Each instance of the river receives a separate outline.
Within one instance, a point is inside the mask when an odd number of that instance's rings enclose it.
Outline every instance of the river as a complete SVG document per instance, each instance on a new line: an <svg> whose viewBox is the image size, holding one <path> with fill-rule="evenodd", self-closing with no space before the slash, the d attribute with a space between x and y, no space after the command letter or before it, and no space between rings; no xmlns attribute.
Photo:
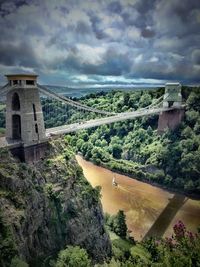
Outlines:
<svg viewBox="0 0 200 267"><path fill-rule="evenodd" d="M97 166L90 162L84 160L81 156L77 155L76 157L78 164L82 167L84 175L93 187L97 186L101 186L101 200L103 211L112 214L116 214L120 209L125 211L127 225L131 235L137 240L140 240L145 237L152 236L168 236L172 234L173 226L178 220L182 220L186 226L188 230L195 232L197 227L200 226L200 200L194 200L179 194L174 194L154 186L136 180L127 176L118 174L104 168ZM117 187L112 185L113 176L116 176Z"/></svg>

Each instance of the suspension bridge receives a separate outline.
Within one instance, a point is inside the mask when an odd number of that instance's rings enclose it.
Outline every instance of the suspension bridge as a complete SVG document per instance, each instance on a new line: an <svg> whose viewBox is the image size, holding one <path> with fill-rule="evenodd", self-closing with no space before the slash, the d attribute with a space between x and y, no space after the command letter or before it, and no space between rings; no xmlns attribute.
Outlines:
<svg viewBox="0 0 200 267"><path fill-rule="evenodd" d="M5 119L6 129L6 136L0 139L0 147L7 146L15 147L21 145L26 146L30 146L41 143L47 140L51 137L56 137L60 135L111 123L123 121L156 114L160 114L174 110L178 110L183 108L180 90L180 84L170 84L162 97L153 100L149 106L135 110L130 110L126 112L117 113L111 110L109 112L109 106L104 109L97 109L96 107L83 104L81 101L75 101L65 96L57 94L46 87L37 83L37 75L7 75L8 83L4 86L0 88L0 122ZM56 125L48 124L56 117Z"/></svg>
<svg viewBox="0 0 200 267"><path fill-rule="evenodd" d="M110 112L93 108L82 104L82 103L74 101L70 99L52 92L43 86L38 84L39 91L44 95L45 95L62 103L67 106L67 112L70 113L70 110L68 106L72 107L76 109L78 113L85 113L87 112L95 114L98 118L92 119L87 120L87 115L86 119L81 116L75 118L76 121L73 123L67 124L60 126L46 129L47 136L55 136L90 128L95 127L106 124L110 124L116 122L132 119L139 117L152 115L154 114L158 114L162 112L172 110L176 107L170 107L166 108L162 107L163 100L163 96L158 99L152 104L144 108L133 111L118 113ZM47 109L47 115L49 112ZM100 114L101 118L99 118Z"/></svg>

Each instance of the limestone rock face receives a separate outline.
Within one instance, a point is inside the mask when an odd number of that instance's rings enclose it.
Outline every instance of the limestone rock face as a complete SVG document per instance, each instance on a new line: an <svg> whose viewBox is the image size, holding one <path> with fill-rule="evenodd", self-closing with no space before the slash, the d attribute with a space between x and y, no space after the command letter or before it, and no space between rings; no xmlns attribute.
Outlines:
<svg viewBox="0 0 200 267"><path fill-rule="evenodd" d="M0 261L5 266L9 266L9 262L13 256L17 255L22 259L26 261L32 266L40 266L37 262L44 262L45 259L54 255L69 244L78 245L86 249L94 262L101 262L110 256L111 252L111 247L109 237L105 231L101 205L99 199L99 195L98 190L92 188L83 176L81 169L77 164L72 153L66 149L66 145L56 144L52 144L48 156L42 161L34 165L29 165L15 161L7 151L0 151L0 215L0 222L3 226L0 232L0 238L2 242L2 251L6 251L2 255ZM5 255L7 250L4 245L6 239L10 239L10 248L9 257Z"/></svg>

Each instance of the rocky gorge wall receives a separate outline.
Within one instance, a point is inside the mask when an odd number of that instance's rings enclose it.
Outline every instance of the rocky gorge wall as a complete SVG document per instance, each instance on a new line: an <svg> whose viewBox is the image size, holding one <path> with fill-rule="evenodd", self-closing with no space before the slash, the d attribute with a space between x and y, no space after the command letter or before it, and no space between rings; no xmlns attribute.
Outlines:
<svg viewBox="0 0 200 267"><path fill-rule="evenodd" d="M99 191L91 187L83 176L82 171L76 162L73 153L60 141L55 141L51 144L47 156L41 161L33 165L17 162L6 149L0 150L0 240L1 245L0 266L9 266L12 259L16 255L31 266L40 266L41 263L50 256L55 255L68 244L78 245L86 249L94 262L101 262L110 256L111 252L111 247L109 237L105 231L101 205L99 199Z"/></svg>

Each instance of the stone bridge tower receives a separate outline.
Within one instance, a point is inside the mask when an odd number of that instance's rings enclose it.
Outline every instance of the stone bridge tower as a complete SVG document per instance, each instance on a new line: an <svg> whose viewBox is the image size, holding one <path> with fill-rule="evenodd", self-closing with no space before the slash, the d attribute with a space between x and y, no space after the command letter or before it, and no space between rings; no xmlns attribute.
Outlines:
<svg viewBox="0 0 200 267"><path fill-rule="evenodd" d="M173 109L169 111L162 112L159 116L158 127L158 132L161 133L168 129L174 130L181 122L184 116L184 108L182 107L182 103L181 84L179 83L167 83L165 86L165 92L163 100L163 107L168 108L172 107Z"/></svg>
<svg viewBox="0 0 200 267"><path fill-rule="evenodd" d="M165 92L163 102L163 106L165 107L169 107L173 106L176 107L180 107L182 103L181 86L181 84L179 83L166 83L165 88Z"/></svg>
<svg viewBox="0 0 200 267"><path fill-rule="evenodd" d="M19 153L19 149L15 149L14 154L18 154L22 160L29 161L34 161L40 158L43 154L43 147L45 142L47 141L44 124L42 109L39 96L39 92L37 86L37 75L23 74L19 74L17 75L6 75L8 80L9 88L6 99L6 137L9 142L15 142L17 141L22 144L20 152Z"/></svg>

